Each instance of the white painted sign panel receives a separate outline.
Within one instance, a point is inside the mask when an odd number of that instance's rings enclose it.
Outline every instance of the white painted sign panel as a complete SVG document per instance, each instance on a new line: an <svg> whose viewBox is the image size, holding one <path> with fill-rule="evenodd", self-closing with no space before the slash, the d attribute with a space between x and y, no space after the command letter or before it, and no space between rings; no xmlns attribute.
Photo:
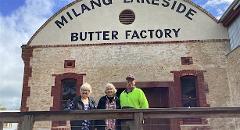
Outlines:
<svg viewBox="0 0 240 130"><path fill-rule="evenodd" d="M205 13L190 2L187 2L183 0L84 0L80 1L77 1L71 4L55 15L42 26L30 41L30 45L56 45L79 44L88 44L111 43L133 42L170 41L193 40L220 39L227 39L227 29L215 21ZM127 24L121 21L125 21L130 22ZM125 14L123 12L127 10Z"/></svg>

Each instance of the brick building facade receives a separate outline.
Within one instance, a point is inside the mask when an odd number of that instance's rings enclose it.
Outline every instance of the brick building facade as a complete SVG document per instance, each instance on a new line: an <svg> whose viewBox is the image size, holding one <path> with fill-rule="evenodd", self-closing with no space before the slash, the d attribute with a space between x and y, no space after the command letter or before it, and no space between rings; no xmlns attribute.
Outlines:
<svg viewBox="0 0 240 130"><path fill-rule="evenodd" d="M235 95L240 95L233 92L240 86L239 54L239 48L230 51L230 41L227 27L223 26L223 23L218 21L203 9L189 0L150 1L131 1L125 0L121 1L103 0L77 0L66 6L48 20L32 37L27 44L22 46L22 56L24 63L24 79L21 111L57 111L62 110L64 85L74 84L76 95L79 95L79 88L83 82L87 82L91 84L93 88L93 94L96 101L104 94L104 86L107 82L111 82L121 91L124 87L125 77L130 73L135 74L137 81L137 86L144 90L150 103L150 107L156 108L167 107L214 107L235 106L239 106L239 100L234 100ZM199 128L204 129L232 130L233 127L237 129L235 122L222 119L220 122L212 119L183 120L169 121L169 130L190 130ZM52 129L60 124L50 123L52 122L40 122L35 124L35 129L43 127L47 129Z"/></svg>

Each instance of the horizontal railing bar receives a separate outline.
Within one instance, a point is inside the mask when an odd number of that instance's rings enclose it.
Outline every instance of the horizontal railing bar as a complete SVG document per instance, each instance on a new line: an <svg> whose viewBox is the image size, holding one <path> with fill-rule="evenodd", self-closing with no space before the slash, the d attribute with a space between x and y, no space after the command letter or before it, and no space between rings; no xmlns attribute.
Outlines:
<svg viewBox="0 0 240 130"><path fill-rule="evenodd" d="M171 119L178 118L240 118L240 114L210 114L204 113L206 114L202 114L198 113L200 114L193 114L189 115L188 113L188 115L178 114L144 114L144 119L151 118L149 119L154 119L158 118L156 119L165 118Z"/></svg>
<svg viewBox="0 0 240 130"><path fill-rule="evenodd" d="M0 122L18 122L22 121L24 116L27 115L33 115L35 121L51 121L60 120L89 119L93 120L100 119L107 119L111 118L120 119L134 119L134 113L143 113L143 118L198 118L240 118L240 107L199 107L200 108L196 107L192 108L162 108L140 109L129 109L107 110L99 110L99 109L87 111L41 111L19 112L0 112Z"/></svg>
<svg viewBox="0 0 240 130"><path fill-rule="evenodd" d="M99 114L93 113L66 113L62 114L58 114L38 115L36 116L35 114L35 120L38 121L45 121L50 120L54 121L67 120L77 120L75 119L82 120L89 120L112 119L133 119L133 113L120 113L122 114L116 113L104 113L100 114L99 112Z"/></svg>

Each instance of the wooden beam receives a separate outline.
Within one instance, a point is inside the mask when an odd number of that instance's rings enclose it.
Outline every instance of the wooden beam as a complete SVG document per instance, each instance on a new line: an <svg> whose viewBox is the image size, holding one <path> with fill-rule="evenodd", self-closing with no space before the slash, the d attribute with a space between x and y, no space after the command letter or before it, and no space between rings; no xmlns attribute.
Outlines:
<svg viewBox="0 0 240 130"><path fill-rule="evenodd" d="M0 122L15 123L20 122L22 119L22 113L18 112L0 112Z"/></svg>
<svg viewBox="0 0 240 130"><path fill-rule="evenodd" d="M183 114L173 114L175 113L169 114L150 114L146 113L145 115L144 113L144 119L157 119L164 118L168 119L183 118L240 118L240 114L218 114L208 113L210 114L205 113L191 114L187 115Z"/></svg>
<svg viewBox="0 0 240 130"><path fill-rule="evenodd" d="M22 130L22 122L19 122L18 125L17 130Z"/></svg>
<svg viewBox="0 0 240 130"><path fill-rule="evenodd" d="M117 113L113 112L105 113L92 113L78 112L76 113L57 113L39 114L35 114L35 121L45 121L49 120L56 121L75 120L93 120L110 119L133 119L133 113Z"/></svg>
<svg viewBox="0 0 240 130"><path fill-rule="evenodd" d="M128 110L130 109L116 110L101 110L79 111L45 111L23 112L0 112L0 122L13 123L22 122L24 116L30 115L34 116L34 121L45 121L72 120L76 119L77 120L87 119L91 120L114 119L134 119L134 113L143 113L145 119L150 118L240 118L240 107L218 107L216 108L172 108L150 109L134 109Z"/></svg>
<svg viewBox="0 0 240 130"><path fill-rule="evenodd" d="M3 130L3 122L0 122L0 130Z"/></svg>

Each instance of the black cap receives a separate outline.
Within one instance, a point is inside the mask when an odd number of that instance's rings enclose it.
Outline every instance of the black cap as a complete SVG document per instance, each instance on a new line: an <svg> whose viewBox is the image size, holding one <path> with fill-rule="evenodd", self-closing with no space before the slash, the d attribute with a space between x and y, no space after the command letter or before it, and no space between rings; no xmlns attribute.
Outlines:
<svg viewBox="0 0 240 130"><path fill-rule="evenodd" d="M134 80L135 78L135 76L131 74L129 74L126 78L126 80Z"/></svg>

